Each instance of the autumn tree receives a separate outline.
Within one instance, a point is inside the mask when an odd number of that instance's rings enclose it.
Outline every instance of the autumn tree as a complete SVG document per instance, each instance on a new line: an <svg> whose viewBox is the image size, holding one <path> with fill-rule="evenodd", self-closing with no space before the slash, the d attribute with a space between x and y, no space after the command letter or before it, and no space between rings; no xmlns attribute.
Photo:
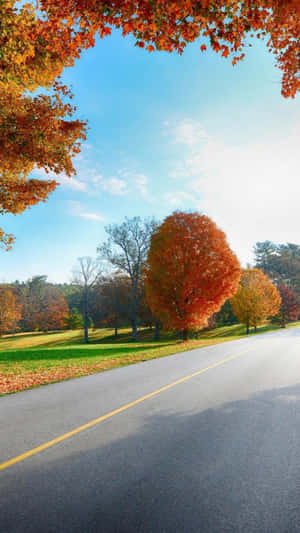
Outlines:
<svg viewBox="0 0 300 533"><path fill-rule="evenodd" d="M75 109L70 102L72 95L66 86L62 85L58 78L65 66L70 66L74 60L74 42L66 37L66 30L55 26L54 21L50 24L42 20L31 5L23 3L4 0L0 3L0 191L0 214L7 213L18 214L40 201L45 201L58 184L54 179L49 180L27 179L31 171L37 167L57 174L64 171L68 176L75 172L71 158L79 151L80 143L85 137L86 123L73 118ZM0 240L8 250L12 243L12 236L0 229ZM48 93L37 94L39 87L48 88Z"/></svg>
<svg viewBox="0 0 300 533"><path fill-rule="evenodd" d="M281 301L280 308L278 314L273 317L273 322L280 324L282 328L285 328L286 324L292 321L296 321L300 312L300 304L297 300L295 294L284 285L282 283L277 287L281 297Z"/></svg>
<svg viewBox="0 0 300 533"><path fill-rule="evenodd" d="M276 287L268 277L259 269L247 269L243 271L238 289L231 301L233 311L239 322L245 324L247 335L251 325L256 329L257 325L278 313L280 307L281 299L280 295Z"/></svg>
<svg viewBox="0 0 300 533"><path fill-rule="evenodd" d="M39 317L44 305L44 300L45 290L47 283L47 276L41 275L36 275L21 284L20 289L19 287L22 303L22 315L21 328L25 331L34 331L39 329Z"/></svg>
<svg viewBox="0 0 300 533"><path fill-rule="evenodd" d="M115 337L117 337L119 328L125 326L132 325L132 290L130 276L119 273L111 273L100 280L93 289L90 296L89 307L89 313L96 325L99 326L113 327L115 331ZM143 326L151 326L154 322L154 318L145 299L145 290L142 278L139 283L138 292L138 306L137 323Z"/></svg>
<svg viewBox="0 0 300 533"><path fill-rule="evenodd" d="M240 268L239 261L228 245L224 232L219 229L213 221L206 216L195 213L175 212L164 220L154 233L151 240L146 269L146 293L148 302L153 314L159 318L165 327L183 331L183 338L187 340L189 329L196 329L207 323L207 319L222 306L226 299L233 295L237 288L240 276Z"/></svg>
<svg viewBox="0 0 300 533"><path fill-rule="evenodd" d="M18 323L21 317L21 307L19 302L17 298L12 290L4 287L5 288L0 288L0 337L5 333L10 332L15 330Z"/></svg>
<svg viewBox="0 0 300 533"><path fill-rule="evenodd" d="M139 286L141 278L142 270L145 265L151 237L157 225L155 219L146 219L142 220L139 216L131 219L126 218L122 225L115 224L107 226L105 229L109 237L105 243L99 246L97 250L101 258L106 260L119 272L129 276L131 284L131 307L132 337L135 341L137 334L137 321L139 305Z"/></svg>
<svg viewBox="0 0 300 533"><path fill-rule="evenodd" d="M63 104L61 100L57 101L47 95L13 97L9 100L7 91L2 96L0 84L0 214L11 213L15 215L20 213L41 201L46 201L49 195L59 183L54 179L28 179L30 172L36 168L42 168L46 173L52 171L55 175L64 172L68 177L76 172L72 164L72 158L79 150L80 140L85 137L83 124L76 120L70 121L65 118L71 116L73 111L70 105ZM6 234L1 230L0 237L3 243L8 249L12 242L11 236Z"/></svg>
<svg viewBox="0 0 300 533"><path fill-rule="evenodd" d="M69 310L67 303L62 293L58 290L53 287L48 286L45 291L43 305L39 313L37 325L38 329L44 331L49 331L65 329L66 325L66 317L68 316Z"/></svg>
<svg viewBox="0 0 300 533"><path fill-rule="evenodd" d="M50 283L47 282L47 276L35 276L23 284L19 288L22 305L22 315L21 326L24 331L33 331L37 330L42 331L56 330L65 328L65 320L69 311L67 303L61 290Z"/></svg>
<svg viewBox="0 0 300 533"><path fill-rule="evenodd" d="M99 302L101 321L107 326L114 327L115 337L118 335L118 328L122 325L130 323L131 313L131 286L130 277L116 274L111 276L107 276L102 282L99 287Z"/></svg>
<svg viewBox="0 0 300 533"><path fill-rule="evenodd" d="M83 311L84 333L84 342L89 343L88 332L90 322L89 311L89 305L90 293L92 289L100 278L100 267L98 261L88 256L78 258L78 264L73 273L73 282L81 287L82 291L83 301Z"/></svg>

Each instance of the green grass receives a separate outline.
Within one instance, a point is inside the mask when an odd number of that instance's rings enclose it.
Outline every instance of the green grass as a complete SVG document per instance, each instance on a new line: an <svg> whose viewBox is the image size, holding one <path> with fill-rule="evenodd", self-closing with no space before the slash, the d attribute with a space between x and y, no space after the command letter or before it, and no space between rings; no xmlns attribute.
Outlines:
<svg viewBox="0 0 300 533"><path fill-rule="evenodd" d="M129 329L122 329L118 337L114 337L112 329L90 331L90 341L88 345L83 344L82 331L74 331L39 333L26 333L9 336L0 339L0 394L21 390L46 383L57 381L104 370L164 356L179 352L220 343L245 337L245 329L243 325L238 325L223 327L207 331L200 332L197 339L193 339L187 342L183 342L170 332L162 332L160 341L153 342L153 333L149 330L140 330L137 342L132 342ZM258 328L257 334L277 329L278 327L268 324ZM289 327L300 326L300 322L289 324Z"/></svg>

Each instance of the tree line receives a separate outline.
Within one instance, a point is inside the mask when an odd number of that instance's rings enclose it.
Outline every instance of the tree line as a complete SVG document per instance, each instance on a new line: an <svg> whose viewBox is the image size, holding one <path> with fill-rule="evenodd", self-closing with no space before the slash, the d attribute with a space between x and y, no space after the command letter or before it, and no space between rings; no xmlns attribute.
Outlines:
<svg viewBox="0 0 300 533"><path fill-rule="evenodd" d="M229 247L225 235L209 217L196 213L188 213L176 211L161 223L154 219L126 218L123 223L106 226L107 240L97 246L97 257L79 257L70 283L58 284L49 283L46 276L36 276L25 282L17 282L0 285L0 335L17 331L43 331L67 329L84 329L84 341L88 342L89 327L112 327L117 337L119 327L131 325L133 341L137 338L138 326L153 328L156 340L162 327L176 331L186 340L190 333L206 327L213 327L233 324L239 322L245 324L247 333L268 318L284 327L287 322L297 320L300 310L300 246L295 244L275 244L270 241L256 243L254 250L255 262L253 266L242 270L236 256Z"/></svg>

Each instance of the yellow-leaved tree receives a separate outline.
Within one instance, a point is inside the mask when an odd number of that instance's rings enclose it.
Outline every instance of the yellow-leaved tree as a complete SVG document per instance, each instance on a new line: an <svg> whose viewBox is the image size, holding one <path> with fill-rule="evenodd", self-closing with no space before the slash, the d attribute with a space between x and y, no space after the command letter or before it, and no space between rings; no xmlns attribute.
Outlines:
<svg viewBox="0 0 300 533"><path fill-rule="evenodd" d="M233 311L240 322L246 325L246 332L249 333L250 326L255 327L268 318L277 314L280 308L281 298L277 289L268 277L259 269L247 269L243 271L240 281L239 288L231 300Z"/></svg>

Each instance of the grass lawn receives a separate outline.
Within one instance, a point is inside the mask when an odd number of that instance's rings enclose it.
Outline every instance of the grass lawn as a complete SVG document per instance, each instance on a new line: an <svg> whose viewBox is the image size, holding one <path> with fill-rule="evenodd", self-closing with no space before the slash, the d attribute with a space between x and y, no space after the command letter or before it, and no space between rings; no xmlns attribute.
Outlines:
<svg viewBox="0 0 300 533"><path fill-rule="evenodd" d="M95 330L90 332L90 341L89 345L84 345L82 339L82 331L72 331L41 333L26 333L2 337L0 341L0 395L18 391L49 383L103 371L109 369L164 356L179 352L220 343L244 337L245 333L245 327L239 324L233 326L223 327L201 332L197 338L184 343L169 332L162 332L160 341L153 342L153 332L146 330L140 330L137 343L131 341L130 330L122 329L117 339L113 335L113 330L107 329ZM272 325L265 325L258 328L257 334L279 328ZM300 326L300 321L288 325L294 327Z"/></svg>

